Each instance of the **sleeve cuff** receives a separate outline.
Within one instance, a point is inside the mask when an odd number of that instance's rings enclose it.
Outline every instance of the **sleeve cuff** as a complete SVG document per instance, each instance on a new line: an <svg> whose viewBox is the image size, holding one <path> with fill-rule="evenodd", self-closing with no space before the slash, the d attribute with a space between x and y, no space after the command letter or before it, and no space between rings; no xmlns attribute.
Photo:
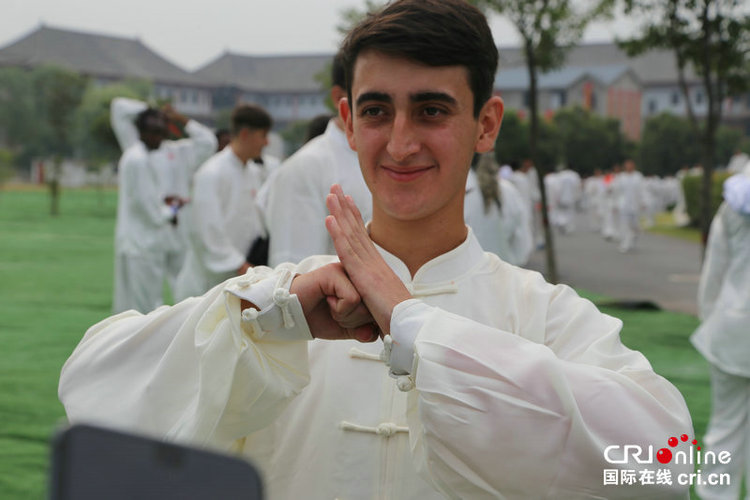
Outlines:
<svg viewBox="0 0 750 500"><path fill-rule="evenodd" d="M242 329L255 340L278 341L285 342L307 340L313 339L297 296L288 292L294 275L288 268L279 275L274 275L253 283L250 277L239 278L228 285L225 291L254 304L260 309L248 308L242 311L240 324Z"/></svg>
<svg viewBox="0 0 750 500"><path fill-rule="evenodd" d="M396 378L406 375L414 376L414 366L415 362L414 343L425 322L426 317L433 308L416 299L410 299L400 303L393 309L390 328L390 341L386 343L385 361L390 367L390 374Z"/></svg>

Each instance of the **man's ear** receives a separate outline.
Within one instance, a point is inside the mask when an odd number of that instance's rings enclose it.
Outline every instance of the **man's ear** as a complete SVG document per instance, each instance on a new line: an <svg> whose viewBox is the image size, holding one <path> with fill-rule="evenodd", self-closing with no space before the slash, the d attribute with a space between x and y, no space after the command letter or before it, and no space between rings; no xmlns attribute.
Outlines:
<svg viewBox="0 0 750 500"><path fill-rule="evenodd" d="M338 107L339 115L344 124L344 128L348 142L352 150L356 151L356 146L354 138L353 125L353 113L349 106L348 99L345 96L338 101Z"/></svg>
<svg viewBox="0 0 750 500"><path fill-rule="evenodd" d="M478 119L479 124L477 142L475 149L476 152L483 153L490 151L494 148L497 137L501 126L504 110L504 104L502 100L499 96L492 96L483 106L480 112Z"/></svg>

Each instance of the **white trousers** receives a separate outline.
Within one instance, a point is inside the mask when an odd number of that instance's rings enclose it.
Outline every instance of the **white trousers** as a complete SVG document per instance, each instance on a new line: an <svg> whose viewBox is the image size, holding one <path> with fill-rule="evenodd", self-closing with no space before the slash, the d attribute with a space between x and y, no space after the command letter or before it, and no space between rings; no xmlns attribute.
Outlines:
<svg viewBox="0 0 750 500"><path fill-rule="evenodd" d="M717 456L722 451L731 452L731 459L728 464L702 464L695 467L701 469L702 477L707 478L709 474L729 474L730 485L698 485L695 490L703 500L724 499L738 500L743 476L750 479L750 379L729 374L712 365L711 371L712 411L707 431L703 439L705 450L715 452ZM750 494L744 497L750 500Z"/></svg>
<svg viewBox="0 0 750 500"><path fill-rule="evenodd" d="M620 211L620 229L621 233L620 248L621 251L627 251L631 249L635 246L636 239L640 229L639 215L635 213L624 212Z"/></svg>
<svg viewBox="0 0 750 500"><path fill-rule="evenodd" d="M145 314L155 309L163 304L163 289L165 278L172 292L177 277L184 261L184 253L168 252L161 252L148 255L136 256L116 253L115 260L114 290L113 303L113 313L117 313L132 309Z"/></svg>

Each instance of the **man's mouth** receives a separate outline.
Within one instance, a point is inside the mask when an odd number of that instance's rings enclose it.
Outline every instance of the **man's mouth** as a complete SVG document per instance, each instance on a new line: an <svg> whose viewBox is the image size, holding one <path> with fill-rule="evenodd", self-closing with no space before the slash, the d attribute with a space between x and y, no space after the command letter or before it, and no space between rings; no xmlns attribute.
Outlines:
<svg viewBox="0 0 750 500"><path fill-rule="evenodd" d="M415 180L434 168L433 164L428 166L418 167L395 167L383 166L381 167L391 179L401 182L407 182Z"/></svg>

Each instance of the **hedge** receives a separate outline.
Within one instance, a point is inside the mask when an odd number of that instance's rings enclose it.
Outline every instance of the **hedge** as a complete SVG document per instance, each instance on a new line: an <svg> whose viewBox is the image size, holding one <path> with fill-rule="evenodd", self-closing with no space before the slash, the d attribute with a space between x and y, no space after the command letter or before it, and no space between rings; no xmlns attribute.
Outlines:
<svg viewBox="0 0 750 500"><path fill-rule="evenodd" d="M692 174L684 177L682 181L683 190L685 195L686 208L690 221L690 225L700 227L700 189L702 181L702 174ZM712 174L711 197L711 217L713 217L723 200L722 191L724 181L733 174L726 171L714 171Z"/></svg>

